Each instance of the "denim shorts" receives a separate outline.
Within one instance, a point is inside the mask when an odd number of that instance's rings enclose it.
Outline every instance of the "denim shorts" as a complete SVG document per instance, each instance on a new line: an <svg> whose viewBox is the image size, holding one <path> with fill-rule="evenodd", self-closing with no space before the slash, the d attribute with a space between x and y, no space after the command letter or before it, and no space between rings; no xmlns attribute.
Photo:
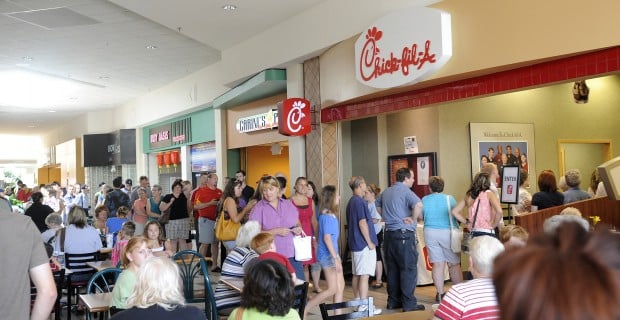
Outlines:
<svg viewBox="0 0 620 320"><path fill-rule="evenodd" d="M320 265L323 269L332 268L336 266L336 264L333 257L331 256L327 256L329 257L325 257L325 258L318 261Z"/></svg>

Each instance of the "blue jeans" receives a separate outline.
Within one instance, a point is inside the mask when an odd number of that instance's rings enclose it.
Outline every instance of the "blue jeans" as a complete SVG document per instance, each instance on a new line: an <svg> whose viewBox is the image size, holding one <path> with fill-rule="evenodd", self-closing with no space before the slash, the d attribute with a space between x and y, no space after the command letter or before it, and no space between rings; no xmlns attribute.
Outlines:
<svg viewBox="0 0 620 320"><path fill-rule="evenodd" d="M387 287L388 297L387 304L391 307L397 307L402 305L404 311L409 311L415 309L417 305L417 300L414 293L417 283L417 263L418 259L417 242L415 231L385 231L383 244L384 248L384 261L387 271Z"/></svg>
<svg viewBox="0 0 620 320"><path fill-rule="evenodd" d="M295 260L295 258L293 257L291 257L287 259L289 260L289 261L292 265L295 271L295 273L298 279L302 280L306 281L305 280L304 270L302 262Z"/></svg>

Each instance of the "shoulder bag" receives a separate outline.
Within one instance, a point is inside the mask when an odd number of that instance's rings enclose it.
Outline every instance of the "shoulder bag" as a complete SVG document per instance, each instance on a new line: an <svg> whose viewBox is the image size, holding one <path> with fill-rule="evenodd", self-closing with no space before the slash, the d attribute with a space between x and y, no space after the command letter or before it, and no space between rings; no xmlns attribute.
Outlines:
<svg viewBox="0 0 620 320"><path fill-rule="evenodd" d="M463 234L463 238L461 244L461 250L465 253L469 253L469 243L470 241L473 237L472 233L474 228L480 203L480 199L478 199L478 204L477 204L471 228L468 232L464 232Z"/></svg>
<svg viewBox="0 0 620 320"><path fill-rule="evenodd" d="M455 253L457 253L461 252L461 242L463 238L463 231L459 228L458 224L456 228L453 227L453 219L451 213L450 201L449 200L450 197L446 195L446 199L448 211L448 217L450 225L450 246L451 250Z"/></svg>
<svg viewBox="0 0 620 320"><path fill-rule="evenodd" d="M215 232L216 238L222 241L232 241L236 240L237 235L240 228L241 224L240 222L234 222L229 216L226 220L226 214L223 209L222 209L218 218L216 224Z"/></svg>

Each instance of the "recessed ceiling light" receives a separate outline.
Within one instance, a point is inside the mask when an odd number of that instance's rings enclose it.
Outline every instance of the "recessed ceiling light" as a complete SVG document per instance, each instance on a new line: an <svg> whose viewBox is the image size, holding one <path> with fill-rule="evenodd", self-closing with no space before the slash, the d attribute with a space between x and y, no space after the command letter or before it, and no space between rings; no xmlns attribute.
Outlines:
<svg viewBox="0 0 620 320"><path fill-rule="evenodd" d="M146 49L150 50L154 50L157 49L157 46L153 45L148 45L147 44Z"/></svg>
<svg viewBox="0 0 620 320"><path fill-rule="evenodd" d="M99 76L98 79L105 80L110 79L110 77L106 75L101 75L103 76Z"/></svg>
<svg viewBox="0 0 620 320"><path fill-rule="evenodd" d="M227 4L223 6L222 5L222 9L228 11L233 11L237 9L237 6L232 4Z"/></svg>
<svg viewBox="0 0 620 320"><path fill-rule="evenodd" d="M55 110L48 110L49 113L54 113L57 111Z"/></svg>
<svg viewBox="0 0 620 320"><path fill-rule="evenodd" d="M16 66L19 67L28 67L31 65L28 63L17 63Z"/></svg>
<svg viewBox="0 0 620 320"><path fill-rule="evenodd" d="M33 61L34 59L33 57L29 56L24 56L21 58L25 61Z"/></svg>
<svg viewBox="0 0 620 320"><path fill-rule="evenodd" d="M29 125L26 127L30 128L34 128L37 126L33 125Z"/></svg>

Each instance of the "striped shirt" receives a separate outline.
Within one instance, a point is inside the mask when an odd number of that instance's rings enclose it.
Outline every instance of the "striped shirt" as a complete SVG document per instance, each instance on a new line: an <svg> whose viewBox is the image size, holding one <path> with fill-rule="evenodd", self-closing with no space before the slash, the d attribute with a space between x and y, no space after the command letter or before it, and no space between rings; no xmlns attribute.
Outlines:
<svg viewBox="0 0 620 320"><path fill-rule="evenodd" d="M466 319L470 320L489 319L499 319L499 310L492 279L488 278L477 278L477 279L454 285L447 293L434 315L436 317L443 320L456 319Z"/></svg>
<svg viewBox="0 0 620 320"><path fill-rule="evenodd" d="M258 256L259 255L250 248L242 247L237 247L228 253L228 254L222 266L221 277L220 279L243 279L245 272L244 268L246 264ZM216 287L214 294L218 310L239 306L241 298L240 293L226 284L219 282Z"/></svg>

